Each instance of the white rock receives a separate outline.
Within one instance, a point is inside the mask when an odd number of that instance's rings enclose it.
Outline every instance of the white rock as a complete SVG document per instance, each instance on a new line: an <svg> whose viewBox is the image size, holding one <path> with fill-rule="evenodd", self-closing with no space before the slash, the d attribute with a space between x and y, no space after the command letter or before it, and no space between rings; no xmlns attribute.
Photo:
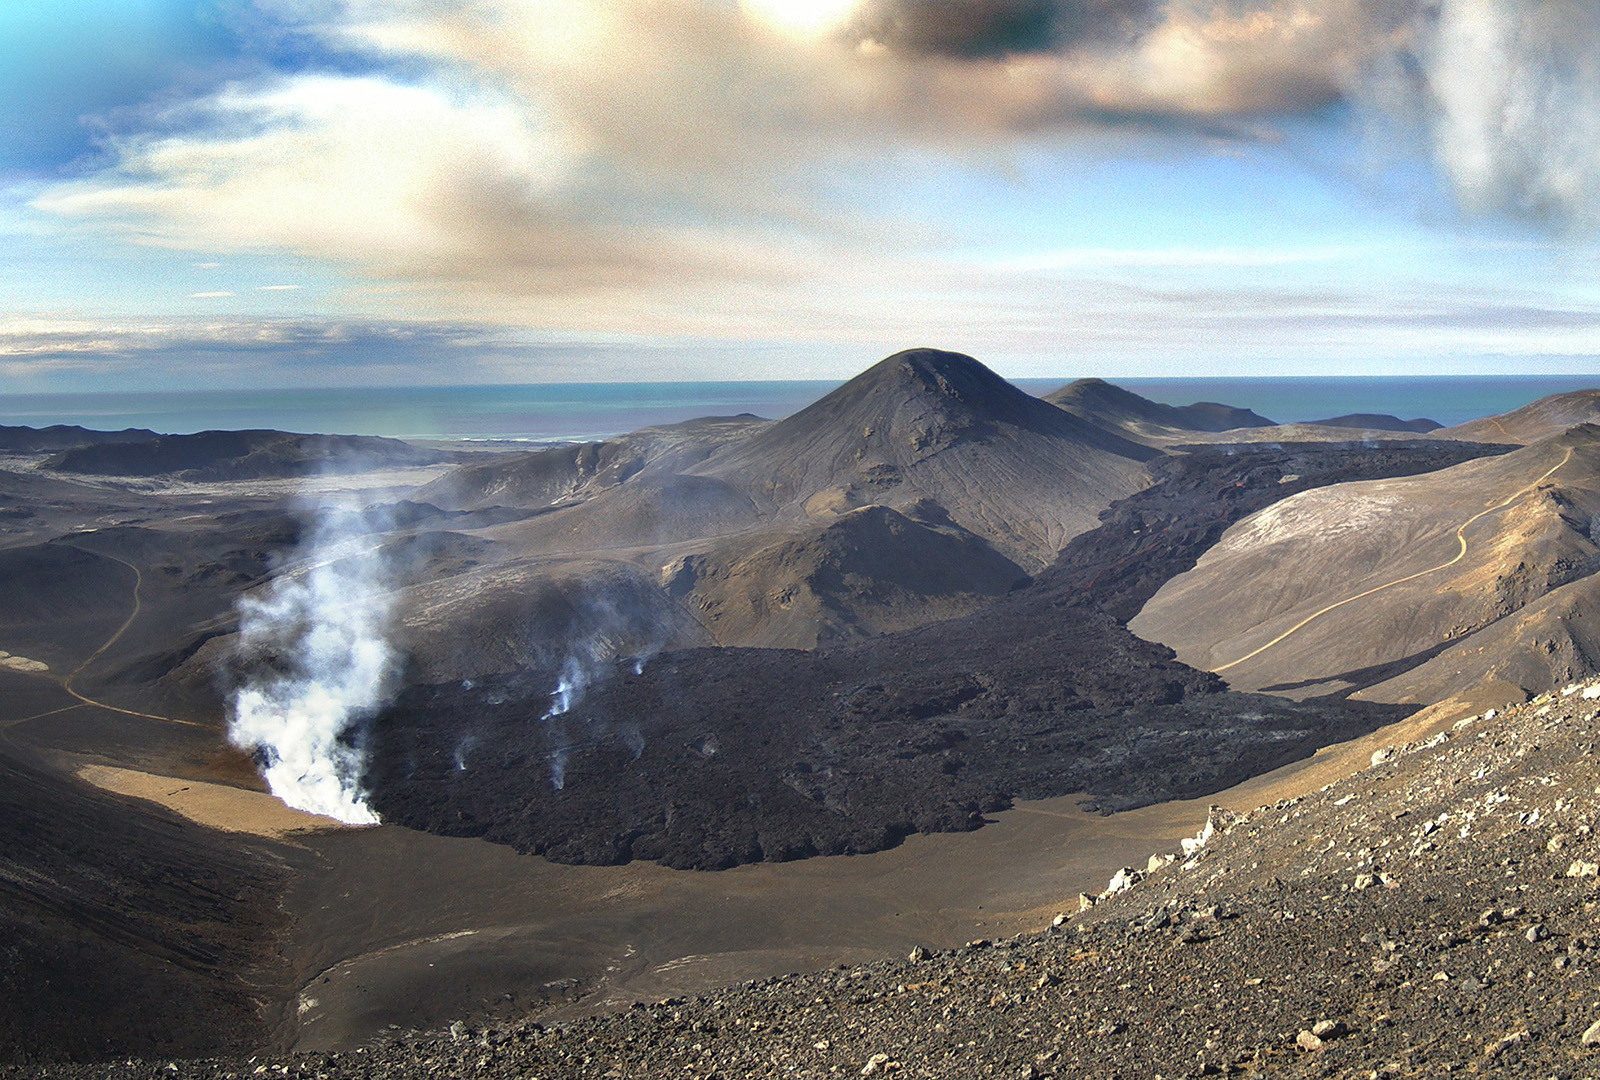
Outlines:
<svg viewBox="0 0 1600 1080"><path fill-rule="evenodd" d="M1122 867L1110 880L1107 888L1101 897L1114 896L1131 888L1141 880L1143 876L1141 872L1131 867Z"/></svg>
<svg viewBox="0 0 1600 1080"><path fill-rule="evenodd" d="M1371 765L1375 767L1384 763L1394 758L1396 752L1394 746L1388 746L1375 751L1371 756Z"/></svg>

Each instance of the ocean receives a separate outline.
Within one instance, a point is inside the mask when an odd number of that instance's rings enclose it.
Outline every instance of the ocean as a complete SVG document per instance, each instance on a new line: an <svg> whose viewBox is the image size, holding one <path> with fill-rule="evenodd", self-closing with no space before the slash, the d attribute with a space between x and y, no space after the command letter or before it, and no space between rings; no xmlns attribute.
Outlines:
<svg viewBox="0 0 1600 1080"><path fill-rule="evenodd" d="M748 413L776 419L800 410L839 384L825 381L630 383L169 392L0 395L0 424L34 426L74 424L97 429L147 428L166 433L189 433L202 430L265 428L305 432L374 435L423 440L541 442L598 439L645 427L704 416ZM1426 417L1447 425L1508 411L1550 394L1600 387L1600 372L1593 376L1357 377L1120 379L1113 382L1153 400L1176 405L1209 400L1246 408L1279 422L1305 421L1355 413L1390 413L1405 419ZM1013 379L1022 390L1043 395L1071 379Z"/></svg>

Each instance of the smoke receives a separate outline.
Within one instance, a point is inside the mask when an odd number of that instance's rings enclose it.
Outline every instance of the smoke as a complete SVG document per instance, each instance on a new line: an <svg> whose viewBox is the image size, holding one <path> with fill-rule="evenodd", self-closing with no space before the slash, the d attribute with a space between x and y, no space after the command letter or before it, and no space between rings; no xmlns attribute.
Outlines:
<svg viewBox="0 0 1600 1080"><path fill-rule="evenodd" d="M360 737L361 724L385 700L395 672L397 656L386 639L393 605L387 562L373 539L386 525L375 510L349 514L327 506L318 512L301 549L302 565L274 579L264 594L240 600L240 653L247 658L253 673L233 696L228 738L234 745L254 753L271 792L289 806L354 824L378 823L360 783L365 759Z"/></svg>
<svg viewBox="0 0 1600 1080"><path fill-rule="evenodd" d="M578 706L592 687L622 668L641 676L647 664L665 644L665 631L654 612L636 601L626 589L599 589L583 592L577 599L565 634L567 651L560 667L555 689L549 693L550 704L541 718L551 750L549 755L551 784L557 791L565 788L567 762L576 745L563 718ZM642 730L632 723L620 735L636 760L643 752L645 740ZM587 742L605 735L605 722L591 717L583 722Z"/></svg>

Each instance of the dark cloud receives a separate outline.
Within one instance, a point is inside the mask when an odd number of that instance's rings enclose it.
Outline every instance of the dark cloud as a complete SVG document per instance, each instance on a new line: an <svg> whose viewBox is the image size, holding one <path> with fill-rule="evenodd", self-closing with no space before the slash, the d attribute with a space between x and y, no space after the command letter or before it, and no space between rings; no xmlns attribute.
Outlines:
<svg viewBox="0 0 1600 1080"><path fill-rule="evenodd" d="M1048 52L1085 40L1107 40L1125 37L1152 18L1153 0L868 0L852 25L852 34L902 52L973 59Z"/></svg>

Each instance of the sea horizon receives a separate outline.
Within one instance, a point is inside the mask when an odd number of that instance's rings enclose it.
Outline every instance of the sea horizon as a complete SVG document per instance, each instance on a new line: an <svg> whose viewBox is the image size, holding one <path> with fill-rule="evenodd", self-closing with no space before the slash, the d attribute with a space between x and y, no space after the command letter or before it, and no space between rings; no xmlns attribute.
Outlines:
<svg viewBox="0 0 1600 1080"><path fill-rule="evenodd" d="M178 391L32 393L0 395L0 425L39 427L63 424L102 430L145 428L170 435L209 430L269 429L313 433L383 436L418 441L503 442L567 442L605 439L642 428L708 416L754 415L773 420L793 414L840 386L844 380L754 380L519 384ZM1341 376L1110 378L1106 381L1167 405L1209 401L1248 409L1279 423L1303 422L1359 413L1391 414L1406 420L1428 418L1446 426L1507 412L1552 394L1600 387L1597 375ZM1042 395L1084 376L1008 379L1027 393Z"/></svg>

